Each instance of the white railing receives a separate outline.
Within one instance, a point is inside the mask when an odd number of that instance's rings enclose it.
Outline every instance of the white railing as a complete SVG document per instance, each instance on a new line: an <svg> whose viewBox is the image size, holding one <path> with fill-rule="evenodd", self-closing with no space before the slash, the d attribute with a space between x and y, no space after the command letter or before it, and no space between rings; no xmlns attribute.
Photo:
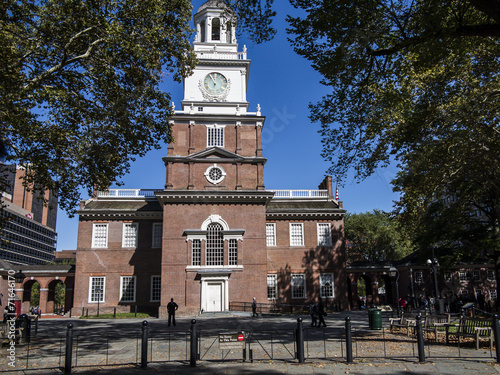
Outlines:
<svg viewBox="0 0 500 375"><path fill-rule="evenodd" d="M283 198L290 199L313 198L328 198L328 190L266 190L275 193L274 199L278 198L285 199Z"/></svg>
<svg viewBox="0 0 500 375"><path fill-rule="evenodd" d="M155 197L155 192L163 190L161 189L110 189L105 191L100 191L96 194L98 198L142 198ZM293 199L316 198L328 198L328 190L266 190L275 193L273 199Z"/></svg>
<svg viewBox="0 0 500 375"><path fill-rule="evenodd" d="M231 60L246 60L247 58L247 53L245 52L232 52L212 51L197 51L196 54L198 59L208 59Z"/></svg>
<svg viewBox="0 0 500 375"><path fill-rule="evenodd" d="M123 198L121 197L135 198L154 197L156 191L163 191L160 189L110 189L106 191L100 191L96 194L98 198Z"/></svg>

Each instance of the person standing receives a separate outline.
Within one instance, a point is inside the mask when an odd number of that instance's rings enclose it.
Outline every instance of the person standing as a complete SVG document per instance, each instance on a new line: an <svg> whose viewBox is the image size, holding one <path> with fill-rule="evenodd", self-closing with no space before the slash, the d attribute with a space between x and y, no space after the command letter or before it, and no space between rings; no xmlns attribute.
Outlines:
<svg viewBox="0 0 500 375"><path fill-rule="evenodd" d="M252 306L252 317L255 317L259 316L257 314L257 304L255 296L253 299Z"/></svg>
<svg viewBox="0 0 500 375"><path fill-rule="evenodd" d="M323 303L321 298L320 297L318 304L318 309L317 307L318 313L318 318L319 318L318 322L317 327L320 327L322 323L324 328L325 326L326 328L326 324L324 318L324 317L326 314L325 312Z"/></svg>
<svg viewBox="0 0 500 375"><path fill-rule="evenodd" d="M168 326L170 326L172 321L174 326L176 326L175 316L175 312L178 308L178 305L175 303L173 298L171 298L171 301L167 304L168 316Z"/></svg>

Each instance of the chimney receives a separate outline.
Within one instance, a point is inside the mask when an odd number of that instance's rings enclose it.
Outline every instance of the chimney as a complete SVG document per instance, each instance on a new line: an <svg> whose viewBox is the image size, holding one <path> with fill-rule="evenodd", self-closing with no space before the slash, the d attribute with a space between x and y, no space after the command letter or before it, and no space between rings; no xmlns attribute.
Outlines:
<svg viewBox="0 0 500 375"><path fill-rule="evenodd" d="M329 176L327 175L318 187L318 189L323 190L327 190L329 198L332 198L334 195L332 183L332 176Z"/></svg>

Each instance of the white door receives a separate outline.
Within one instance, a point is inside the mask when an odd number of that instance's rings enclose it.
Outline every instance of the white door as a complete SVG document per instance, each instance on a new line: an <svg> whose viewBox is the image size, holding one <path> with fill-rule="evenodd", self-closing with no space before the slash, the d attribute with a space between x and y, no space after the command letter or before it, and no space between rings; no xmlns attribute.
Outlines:
<svg viewBox="0 0 500 375"><path fill-rule="evenodd" d="M206 311L211 312L215 312L222 311L222 283L208 283L207 288Z"/></svg>

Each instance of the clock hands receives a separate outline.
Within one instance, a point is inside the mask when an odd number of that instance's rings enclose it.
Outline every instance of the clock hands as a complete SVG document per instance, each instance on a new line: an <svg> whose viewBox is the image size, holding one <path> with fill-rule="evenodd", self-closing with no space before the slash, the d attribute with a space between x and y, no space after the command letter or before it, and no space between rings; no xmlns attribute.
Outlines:
<svg viewBox="0 0 500 375"><path fill-rule="evenodd" d="M212 75L213 74L209 74L209 75L212 80L214 84L215 87L217 84L216 80L215 79Z"/></svg>

